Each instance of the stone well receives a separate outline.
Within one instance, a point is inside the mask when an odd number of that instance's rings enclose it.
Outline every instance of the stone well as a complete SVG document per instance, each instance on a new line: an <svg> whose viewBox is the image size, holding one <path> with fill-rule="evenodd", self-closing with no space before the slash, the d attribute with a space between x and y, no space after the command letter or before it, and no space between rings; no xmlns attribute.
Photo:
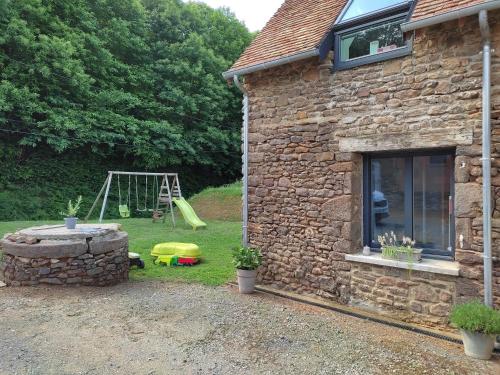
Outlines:
<svg viewBox="0 0 500 375"><path fill-rule="evenodd" d="M119 224L81 224L74 230L67 230L63 225L34 227L22 230L12 234L7 234L0 242L1 255L0 262L0 280L11 286L19 286L43 284L105 286L116 284L128 279L129 262L128 257L128 234L120 230Z"/></svg>

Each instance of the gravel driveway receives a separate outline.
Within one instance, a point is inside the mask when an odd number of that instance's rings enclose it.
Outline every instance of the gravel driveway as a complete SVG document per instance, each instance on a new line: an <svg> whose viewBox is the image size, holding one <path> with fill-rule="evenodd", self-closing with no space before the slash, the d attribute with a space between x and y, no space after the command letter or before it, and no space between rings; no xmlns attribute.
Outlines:
<svg viewBox="0 0 500 375"><path fill-rule="evenodd" d="M56 288L0 288L0 374L251 374L500 374L500 360L485 362L468 359L464 355L460 346L420 335L264 295L242 296L224 287L213 288L194 284L151 282L131 282L107 289L89 288L72 289Z"/></svg>

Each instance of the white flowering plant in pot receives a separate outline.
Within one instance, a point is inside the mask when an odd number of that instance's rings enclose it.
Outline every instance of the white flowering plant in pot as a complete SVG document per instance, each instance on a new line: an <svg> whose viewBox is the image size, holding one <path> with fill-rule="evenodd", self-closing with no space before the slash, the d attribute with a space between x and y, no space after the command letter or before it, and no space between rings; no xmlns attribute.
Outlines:
<svg viewBox="0 0 500 375"><path fill-rule="evenodd" d="M399 241L395 233L392 230L390 233L386 233L378 236L378 242L380 243L382 252L382 257L387 258L394 259L402 261L406 261L410 264L414 262L421 262L422 249L415 248L415 241L409 237L403 235Z"/></svg>

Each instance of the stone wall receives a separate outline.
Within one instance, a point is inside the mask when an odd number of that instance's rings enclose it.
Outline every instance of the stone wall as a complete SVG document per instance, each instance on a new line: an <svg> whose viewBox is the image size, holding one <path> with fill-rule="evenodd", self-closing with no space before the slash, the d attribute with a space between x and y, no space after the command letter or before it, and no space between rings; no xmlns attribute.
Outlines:
<svg viewBox="0 0 500 375"><path fill-rule="evenodd" d="M391 310L392 317L406 321L417 322L423 324L433 324L446 325L452 305L456 302L456 277L423 272L364 264L353 264L351 270L351 304L379 311L382 309Z"/></svg>
<svg viewBox="0 0 500 375"><path fill-rule="evenodd" d="M33 243L19 242L12 242L8 238L0 241L0 278L9 286L28 286L41 284L62 285L70 285L105 286L112 285L128 280L129 263L128 254L128 236L124 231L98 239L63 241L41 241Z"/></svg>
<svg viewBox="0 0 500 375"><path fill-rule="evenodd" d="M259 276L261 282L283 289L320 296L346 303L357 297L376 303L376 291L385 288L379 283L374 286L364 278L354 279L353 273L362 269L344 260L344 254L360 252L362 244L362 153L368 151L393 151L444 148L454 149L456 154L455 172L456 210L456 261L460 263L460 276L446 289L453 294L453 301L480 296L482 292L481 147L481 105L482 47L478 23L474 16L416 32L413 51L410 56L331 73L329 62L318 63L314 58L245 76L250 102L249 155L249 238L251 244L263 250L264 263ZM494 212L493 245L495 256L500 256L500 132L500 67L499 52L493 52L492 119ZM494 49L500 51L500 12L490 13ZM500 264L496 262L494 274L495 303L500 306ZM380 308L392 312L402 309L414 315L409 305L399 306L381 303ZM419 320L437 321L427 305L423 305ZM360 292L364 279L369 291L353 296L353 289ZM380 272L369 266L368 274Z"/></svg>

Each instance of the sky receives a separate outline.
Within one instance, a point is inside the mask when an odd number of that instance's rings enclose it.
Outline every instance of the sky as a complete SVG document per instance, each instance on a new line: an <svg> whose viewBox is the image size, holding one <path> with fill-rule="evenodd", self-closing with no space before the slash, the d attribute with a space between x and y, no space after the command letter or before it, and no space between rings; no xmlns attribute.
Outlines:
<svg viewBox="0 0 500 375"><path fill-rule="evenodd" d="M251 32L261 30L266 23L272 16L284 1L285 0L196 0L196 1L205 3L212 7L216 8L225 6L228 7L236 14L237 18L244 22Z"/></svg>

